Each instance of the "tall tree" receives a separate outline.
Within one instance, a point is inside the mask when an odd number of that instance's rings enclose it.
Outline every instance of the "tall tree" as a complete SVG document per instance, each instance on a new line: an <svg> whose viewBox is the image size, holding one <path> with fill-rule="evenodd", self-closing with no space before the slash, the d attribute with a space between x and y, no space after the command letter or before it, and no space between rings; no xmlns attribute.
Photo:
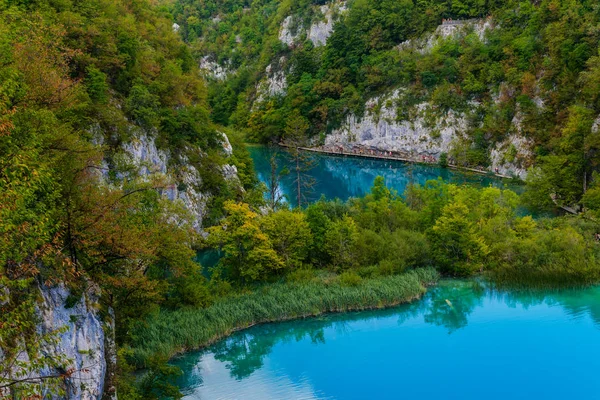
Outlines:
<svg viewBox="0 0 600 400"><path fill-rule="evenodd" d="M308 173L314 166L314 160L301 149L307 144L307 140L306 133L309 127L308 120L300 114L299 110L294 110L288 119L284 132L284 142L288 147L293 160L294 168L294 186L296 193L296 197L297 207L301 208L303 203L307 201L307 196L315 184L315 180Z"/></svg>

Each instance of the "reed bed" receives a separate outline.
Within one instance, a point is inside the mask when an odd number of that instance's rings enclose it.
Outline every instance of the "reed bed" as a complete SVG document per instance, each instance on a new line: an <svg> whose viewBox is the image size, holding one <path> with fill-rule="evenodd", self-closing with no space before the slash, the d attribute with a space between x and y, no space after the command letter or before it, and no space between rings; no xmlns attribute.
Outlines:
<svg viewBox="0 0 600 400"><path fill-rule="evenodd" d="M263 323L311 317L326 313L346 312L389 307L414 300L426 292L426 287L437 282L440 275L432 268L414 270L403 274L362 280L357 286L345 286L336 281L330 282L319 280L303 283L278 283L259 288L253 292L224 298L205 309L182 309L174 311L163 310L149 318L144 324L137 327L133 333L133 353L132 360L136 366L143 367L152 356L171 357L179 353L204 347L239 330Z"/></svg>

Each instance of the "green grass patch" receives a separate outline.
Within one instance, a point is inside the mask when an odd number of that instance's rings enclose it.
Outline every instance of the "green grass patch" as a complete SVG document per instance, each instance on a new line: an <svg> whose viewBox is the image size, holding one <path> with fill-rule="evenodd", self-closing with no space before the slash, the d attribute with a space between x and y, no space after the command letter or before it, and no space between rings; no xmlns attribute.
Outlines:
<svg viewBox="0 0 600 400"><path fill-rule="evenodd" d="M326 313L354 311L389 307L414 300L426 292L426 286L436 283L440 275L432 268L414 270L400 275L363 279L352 285L346 285L338 279L322 280L294 283L279 283L261 287L252 292L224 298L207 308L201 309L182 309L174 311L165 310L153 315L135 329L132 336L132 362L139 367L144 367L153 356L171 357L185 351L201 348L229 335L234 332L257 324L310 317Z"/></svg>

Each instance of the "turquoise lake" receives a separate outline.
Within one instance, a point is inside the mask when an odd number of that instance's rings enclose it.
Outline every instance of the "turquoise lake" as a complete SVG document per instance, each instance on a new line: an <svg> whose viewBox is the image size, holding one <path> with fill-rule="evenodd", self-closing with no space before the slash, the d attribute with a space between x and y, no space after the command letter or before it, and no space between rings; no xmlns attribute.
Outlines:
<svg viewBox="0 0 600 400"><path fill-rule="evenodd" d="M468 184L476 186L495 186L519 191L522 187L509 180L503 180L493 176L462 172L431 165L414 164L397 161L326 155L314 153L305 153L312 161L313 167L306 173L314 182L312 189L306 196L309 201L318 200L322 195L329 199L337 199L346 200L351 197L359 197L368 193L373 184L374 179L379 175L383 176L388 187L402 194L410 183L423 184L428 180L433 180L441 178L445 181L460 184ZM254 162L257 175L261 182L268 182L271 169L270 163L271 151L275 153L278 165L280 170L286 166L290 171L295 167L287 151L278 148L272 149L262 146L248 146L249 150ZM281 178L280 189L292 205L296 205L296 194L294 190L294 177L291 173Z"/></svg>
<svg viewBox="0 0 600 400"><path fill-rule="evenodd" d="M189 353L173 361L185 372L178 382L187 399L265 399L441 399L600 399L600 288L538 293L492 291L475 282L443 281L421 300L389 310L331 315L320 318L263 325L240 332L201 352Z"/></svg>
<svg viewBox="0 0 600 400"><path fill-rule="evenodd" d="M399 161L325 155L316 153L306 153L313 165L306 173L314 182L312 189L306 196L308 201L316 201L322 196L330 200L338 198L344 201L352 197L360 197L370 192L375 178L380 175L384 177L387 186L401 195L410 183L423 184L427 181L440 178L447 182L477 186L492 186L511 189L517 192L522 192L522 186L512 181L492 176L472 173L465 173L432 165L412 164ZM247 147L254 162L254 166L258 179L264 183L268 183L271 172L270 157L275 154L279 171L284 169L293 170L294 164L288 152L281 148L269 148L265 146L253 145ZM296 195L294 189L294 178L292 173L281 176L280 192L292 206L296 206ZM197 260L205 267L210 268L218 262L219 257L216 252L210 250L199 252Z"/></svg>
<svg viewBox="0 0 600 400"><path fill-rule="evenodd" d="M202 351L188 353L172 361L184 371L177 383L187 399L217 400L404 399L600 399L600 287L586 289L528 293L495 291L478 282L447 280L432 288L420 301L386 310L323 316L319 318L262 325L235 334ZM514 183L482 175L461 173L433 166L407 164L402 162L313 155L315 167L309 172L316 182L309 201L321 197L346 199L368 193L376 176L384 176L387 186L401 193L410 182L421 183L440 177L445 181L478 186L497 186L520 190ZM249 147L260 180L268 181L270 151L263 147ZM293 179L289 175L282 180L281 190L294 206ZM289 154L275 149L279 166L292 167Z"/></svg>

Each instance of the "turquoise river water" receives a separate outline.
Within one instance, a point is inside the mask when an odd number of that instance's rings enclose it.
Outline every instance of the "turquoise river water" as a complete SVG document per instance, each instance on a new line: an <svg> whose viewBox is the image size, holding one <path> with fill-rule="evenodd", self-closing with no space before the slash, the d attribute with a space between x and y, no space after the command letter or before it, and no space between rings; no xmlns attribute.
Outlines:
<svg viewBox="0 0 600 400"><path fill-rule="evenodd" d="M411 164L399 161L325 155L316 153L305 153L313 166L305 173L314 184L305 199L309 201L316 201L322 196L328 199L338 198L344 201L351 197L359 197L369 193L375 178L380 175L384 177L387 186L400 194L404 192L409 183L423 184L428 180L434 180L440 178L447 182L477 186L493 186L512 189L518 192L522 191L522 186L509 180L497 178L493 176L473 173L465 173L432 165ZM295 166L288 152L280 148L270 148L263 146L253 145L248 147L259 180L264 183L268 183L271 172L270 158L275 153L279 172L286 168L290 172ZM293 173L281 175L279 191L292 206L297 204ZM218 262L219 256L216 252L209 250L198 253L197 260L206 268L210 268Z"/></svg>
<svg viewBox="0 0 600 400"><path fill-rule="evenodd" d="M492 176L473 173L465 173L432 165L413 164L392 160L382 160L353 157L333 156L314 153L305 153L311 160L312 167L306 173L314 183L311 191L306 195L309 201L317 200L323 195L328 199L338 198L342 200L346 200L351 197L361 197L369 192L375 178L379 175L383 176L388 187L402 194L409 183L423 184L428 180L441 178L445 181L460 184L468 184L476 186L496 186L520 191L520 187L509 180L503 180ZM268 182L271 171L270 160L272 152L275 153L279 169L286 167L293 171L294 165L288 153L278 148L272 149L262 146L249 146L248 148L254 161L256 173L262 182ZM281 177L280 190L292 205L296 204L294 184L294 173Z"/></svg>
<svg viewBox="0 0 600 400"><path fill-rule="evenodd" d="M189 353L173 361L185 372L178 382L187 399L262 399L340 399L599 399L600 393L600 288L539 293L501 292L490 290L475 282L445 281L434 288L420 301L387 310L331 315L319 318L263 325L240 332L201 352Z"/></svg>
<svg viewBox="0 0 600 400"><path fill-rule="evenodd" d="M429 291L422 300L388 310L330 315L319 318L263 325L240 332L202 351L189 353L174 360L183 372L177 383L188 399L216 400L387 399L600 399L600 287L576 290L531 293L494 291L476 282L444 281ZM508 183L486 176L462 174L433 166L411 165L399 162L314 155L315 167L310 172L316 181L311 200L321 197L345 199L367 193L376 175L383 175L388 186L402 193L409 182L420 183L439 177L449 182L503 186ZM259 178L266 182L270 170L268 151L261 147L251 147L251 151ZM292 182L289 176L282 181L282 191L294 203ZM290 160L285 152L276 151L280 166L289 165Z"/></svg>

